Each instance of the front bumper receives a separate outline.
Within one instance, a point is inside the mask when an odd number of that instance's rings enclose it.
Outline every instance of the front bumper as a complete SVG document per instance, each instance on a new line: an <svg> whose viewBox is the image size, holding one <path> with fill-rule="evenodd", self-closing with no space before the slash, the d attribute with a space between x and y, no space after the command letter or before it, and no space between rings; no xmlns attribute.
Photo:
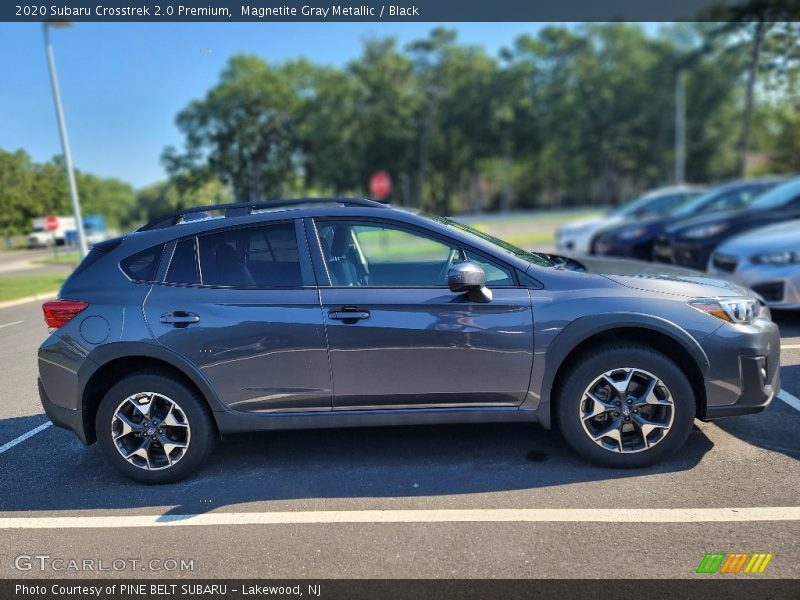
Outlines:
<svg viewBox="0 0 800 600"><path fill-rule="evenodd" d="M780 335L777 326L771 321L760 319L750 326L725 325L703 340L703 345L711 364L705 379L706 395L706 406L700 417L705 421L729 416L751 414L764 410L780 390Z"/></svg>
<svg viewBox="0 0 800 600"><path fill-rule="evenodd" d="M634 243L626 243L615 240L610 240L602 238L593 244L593 254L647 261L651 260L653 251L652 240L641 241Z"/></svg>
<svg viewBox="0 0 800 600"><path fill-rule="evenodd" d="M673 264L705 272L713 246L708 244L703 241L696 243L685 241L677 242L673 240L670 245L671 253L671 260Z"/></svg>
<svg viewBox="0 0 800 600"><path fill-rule="evenodd" d="M41 380L39 377L37 381L40 400L45 412L54 425L66 429L73 431L84 444L88 444L83 419L82 411L78 409L73 410L56 404L50 400L45 390Z"/></svg>

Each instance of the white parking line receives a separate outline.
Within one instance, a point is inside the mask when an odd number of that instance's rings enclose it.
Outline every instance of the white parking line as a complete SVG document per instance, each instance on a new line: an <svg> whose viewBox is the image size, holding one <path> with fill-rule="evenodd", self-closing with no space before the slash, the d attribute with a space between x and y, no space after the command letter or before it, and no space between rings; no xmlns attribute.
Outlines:
<svg viewBox="0 0 800 600"><path fill-rule="evenodd" d="M1 454L51 426L53 422L49 421L25 433L1 446L0 447L0 454Z"/></svg>
<svg viewBox="0 0 800 600"><path fill-rule="evenodd" d="M800 412L800 399L799 399L790 393L785 390L782 390L777 397L791 407Z"/></svg>
<svg viewBox="0 0 800 600"><path fill-rule="evenodd" d="M800 349L800 344L788 344L786 345L781 345L781 349L783 350L796 349Z"/></svg>
<svg viewBox="0 0 800 600"><path fill-rule="evenodd" d="M17 325L24 323L24 320L19 320L21 321L17 321L4 324L0 325L0 329L1 329L12 326Z"/></svg>
<svg viewBox="0 0 800 600"><path fill-rule="evenodd" d="M0 529L31 529L151 527L303 524L370 523L378 524L395 523L517 522L660 523L783 521L800 521L800 507L745 507L739 508L571 509L475 509L389 510L250 512L229 513L223 512L183 515L90 516L72 517L16 517L0 518Z"/></svg>

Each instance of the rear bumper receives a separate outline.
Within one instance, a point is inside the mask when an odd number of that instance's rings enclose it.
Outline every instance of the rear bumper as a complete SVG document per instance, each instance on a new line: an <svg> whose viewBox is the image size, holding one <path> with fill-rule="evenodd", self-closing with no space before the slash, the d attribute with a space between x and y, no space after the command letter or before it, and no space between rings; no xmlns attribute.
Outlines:
<svg viewBox="0 0 800 600"><path fill-rule="evenodd" d="M37 381L40 400L45 412L54 425L66 429L73 431L84 444L88 444L83 419L82 411L79 409L73 410L54 403L50 400L45 390L40 377Z"/></svg>

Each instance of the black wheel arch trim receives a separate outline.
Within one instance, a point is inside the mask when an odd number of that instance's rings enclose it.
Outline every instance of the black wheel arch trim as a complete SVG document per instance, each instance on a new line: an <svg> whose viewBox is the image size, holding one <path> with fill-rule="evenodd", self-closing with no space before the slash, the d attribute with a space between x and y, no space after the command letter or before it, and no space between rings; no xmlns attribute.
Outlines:
<svg viewBox="0 0 800 600"><path fill-rule="evenodd" d="M99 346L92 350L78 372L79 386L79 406L83 408L85 399L86 387L94 374L109 363L120 358L145 357L160 361L177 370L189 379L199 390L213 412L220 412L228 410L204 375L190 362L178 354L160 345L146 342L115 342Z"/></svg>
<svg viewBox="0 0 800 600"><path fill-rule="evenodd" d="M640 313L608 313L595 315L587 315L570 322L551 342L544 351L544 362L541 373L540 402L537 411L540 415L540 422L549 429L551 418L551 397L557 373L562 365L583 342L596 335L616 329L637 329L650 330L667 336L679 344L692 356L704 375L710 367L710 362L700 343L686 330L665 319L652 315Z"/></svg>

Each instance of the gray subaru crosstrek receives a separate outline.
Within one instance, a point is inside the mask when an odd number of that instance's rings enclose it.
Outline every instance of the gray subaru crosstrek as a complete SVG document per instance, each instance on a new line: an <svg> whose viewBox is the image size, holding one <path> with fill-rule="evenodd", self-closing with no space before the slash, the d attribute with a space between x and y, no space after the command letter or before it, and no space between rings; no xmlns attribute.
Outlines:
<svg viewBox="0 0 800 600"><path fill-rule="evenodd" d="M203 465L219 436L234 432L281 429L445 423L534 421L549 429L556 422L568 443L583 457L610 468L650 466L682 446L694 420L760 412L779 390L779 332L763 302L743 287L673 267L592 259L578 261L528 252L449 219L422 216L367 200L315 199L193 208L159 219L124 237L97 244L61 288L59 299L42 306L52 333L39 349L39 388L43 406L53 423L73 430L85 444L98 441L109 463L131 478L150 483L176 481Z"/></svg>

